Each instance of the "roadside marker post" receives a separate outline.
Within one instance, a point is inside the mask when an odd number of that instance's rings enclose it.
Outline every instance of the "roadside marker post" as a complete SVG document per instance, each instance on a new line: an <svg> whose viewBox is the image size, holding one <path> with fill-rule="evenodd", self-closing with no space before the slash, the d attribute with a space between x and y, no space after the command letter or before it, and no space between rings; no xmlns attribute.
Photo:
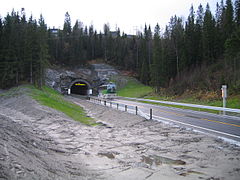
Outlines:
<svg viewBox="0 0 240 180"><path fill-rule="evenodd" d="M138 113L138 107L136 105L136 116Z"/></svg>
<svg viewBox="0 0 240 180"><path fill-rule="evenodd" d="M222 92L223 104L223 108L227 108L226 107L227 100L226 102L227 96L227 85L222 85L222 89L221 87ZM223 111L223 115L226 115L226 111L224 109Z"/></svg>
<svg viewBox="0 0 240 180"><path fill-rule="evenodd" d="M125 105L125 110L127 113L127 105Z"/></svg>
<svg viewBox="0 0 240 180"><path fill-rule="evenodd" d="M150 109L150 120L152 120L152 109Z"/></svg>

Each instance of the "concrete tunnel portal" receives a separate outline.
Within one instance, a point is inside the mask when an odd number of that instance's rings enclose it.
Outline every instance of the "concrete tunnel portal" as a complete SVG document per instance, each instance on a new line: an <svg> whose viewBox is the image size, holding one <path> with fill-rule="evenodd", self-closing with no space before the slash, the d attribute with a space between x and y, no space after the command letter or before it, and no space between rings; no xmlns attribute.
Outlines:
<svg viewBox="0 0 240 180"><path fill-rule="evenodd" d="M69 90L68 94L74 94L83 95L87 95L91 94L91 87L89 83L87 81L83 80L76 80L72 82L70 86L68 92Z"/></svg>

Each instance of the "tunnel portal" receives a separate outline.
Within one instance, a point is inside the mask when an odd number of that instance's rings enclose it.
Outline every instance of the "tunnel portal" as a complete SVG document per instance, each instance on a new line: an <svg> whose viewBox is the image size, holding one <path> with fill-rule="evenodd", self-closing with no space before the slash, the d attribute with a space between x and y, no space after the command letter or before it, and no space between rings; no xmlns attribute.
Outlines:
<svg viewBox="0 0 240 180"><path fill-rule="evenodd" d="M90 87L90 86L87 82L83 81L74 81L71 86L70 88L71 94L86 95L88 95Z"/></svg>

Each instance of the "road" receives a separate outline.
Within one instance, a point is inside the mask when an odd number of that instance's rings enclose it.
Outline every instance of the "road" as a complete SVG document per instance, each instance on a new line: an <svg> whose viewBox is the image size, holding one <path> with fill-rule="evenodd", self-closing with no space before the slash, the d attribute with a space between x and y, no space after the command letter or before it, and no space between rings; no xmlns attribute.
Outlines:
<svg viewBox="0 0 240 180"><path fill-rule="evenodd" d="M240 117L226 116L209 113L182 109L168 107L157 105L153 105L139 102L117 99L111 102L123 104L130 106L138 106L138 109L149 116L150 112L150 109L152 109L152 116L153 120L163 121L167 122L171 122L185 127L189 127L202 132L208 133L240 142ZM131 107L127 108L130 109Z"/></svg>

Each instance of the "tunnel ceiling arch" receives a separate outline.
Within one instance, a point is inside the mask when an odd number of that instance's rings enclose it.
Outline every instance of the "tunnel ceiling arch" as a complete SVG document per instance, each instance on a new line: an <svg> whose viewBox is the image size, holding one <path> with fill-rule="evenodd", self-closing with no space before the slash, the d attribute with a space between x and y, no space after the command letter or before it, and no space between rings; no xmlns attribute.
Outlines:
<svg viewBox="0 0 240 180"><path fill-rule="evenodd" d="M89 89L91 89L91 88L90 84L86 81L81 79L76 79L78 80L75 80L71 83L69 88L71 93L72 94L87 95L88 95Z"/></svg>

